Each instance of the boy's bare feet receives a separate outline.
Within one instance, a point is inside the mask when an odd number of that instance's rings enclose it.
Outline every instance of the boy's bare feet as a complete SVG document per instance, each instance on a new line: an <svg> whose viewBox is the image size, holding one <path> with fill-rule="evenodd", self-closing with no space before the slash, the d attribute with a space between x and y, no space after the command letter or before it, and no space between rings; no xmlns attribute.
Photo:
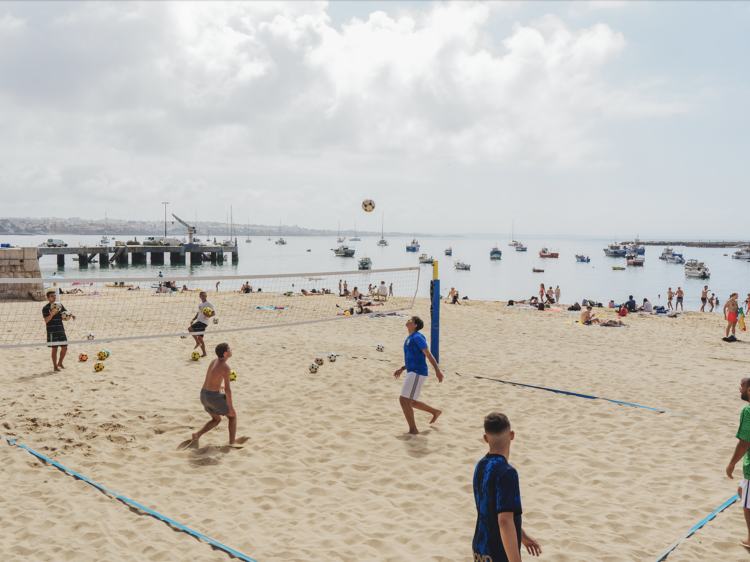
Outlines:
<svg viewBox="0 0 750 562"><path fill-rule="evenodd" d="M430 421L430 425L431 424L435 423L438 418L442 413L442 410L437 410L437 411L433 416L432 420Z"/></svg>

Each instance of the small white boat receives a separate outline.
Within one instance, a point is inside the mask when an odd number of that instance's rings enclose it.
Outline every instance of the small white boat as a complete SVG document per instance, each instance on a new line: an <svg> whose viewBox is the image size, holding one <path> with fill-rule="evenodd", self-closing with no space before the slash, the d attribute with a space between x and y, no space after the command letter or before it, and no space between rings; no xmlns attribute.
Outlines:
<svg viewBox="0 0 750 562"><path fill-rule="evenodd" d="M355 223L355 236L349 240L352 242L359 241L361 241L361 237L360 239L357 235L356 222Z"/></svg>
<svg viewBox="0 0 750 562"><path fill-rule="evenodd" d="M750 261L750 248L744 247L732 253L732 259L744 260L745 261Z"/></svg>
<svg viewBox="0 0 750 562"><path fill-rule="evenodd" d="M337 257L353 257L355 253L355 249L351 248L347 245L342 244L336 249L332 249Z"/></svg>
<svg viewBox="0 0 750 562"><path fill-rule="evenodd" d="M710 277L710 273L708 269L703 262L700 262L694 259L690 259L685 262L684 270L686 277L694 278L707 279Z"/></svg>
<svg viewBox="0 0 750 562"><path fill-rule="evenodd" d="M275 244L280 245L286 245L287 243L284 239L280 237L276 242L275 240Z"/></svg>
<svg viewBox="0 0 750 562"><path fill-rule="evenodd" d="M525 252L527 251L527 247L522 244L524 243L518 242L517 242L515 246L515 251L520 252Z"/></svg>
<svg viewBox="0 0 750 562"><path fill-rule="evenodd" d="M632 266L643 266L645 261L645 256L633 252L626 255L627 265Z"/></svg>
<svg viewBox="0 0 750 562"><path fill-rule="evenodd" d="M419 263L422 264L430 264L434 263L434 261L432 257L428 257L427 254L421 254L419 257Z"/></svg>
<svg viewBox="0 0 750 562"><path fill-rule="evenodd" d="M457 261L454 265L455 269L460 270L470 270L470 264L465 263L461 261Z"/></svg>

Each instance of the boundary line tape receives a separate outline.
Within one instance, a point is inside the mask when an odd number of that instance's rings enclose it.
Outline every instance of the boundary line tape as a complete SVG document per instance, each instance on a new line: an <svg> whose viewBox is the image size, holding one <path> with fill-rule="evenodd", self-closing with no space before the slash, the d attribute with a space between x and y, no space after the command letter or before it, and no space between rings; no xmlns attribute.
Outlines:
<svg viewBox="0 0 750 562"><path fill-rule="evenodd" d="M84 476L71 470L41 454L12 439L4 437L9 443L27 451L31 454L52 465L69 475L79 479L111 496L152 516L160 520L177 529L187 533L197 538L246 562L257 562L257 561L229 547L224 545L213 539L184 526L171 519L151 510L140 504L103 487Z"/></svg>

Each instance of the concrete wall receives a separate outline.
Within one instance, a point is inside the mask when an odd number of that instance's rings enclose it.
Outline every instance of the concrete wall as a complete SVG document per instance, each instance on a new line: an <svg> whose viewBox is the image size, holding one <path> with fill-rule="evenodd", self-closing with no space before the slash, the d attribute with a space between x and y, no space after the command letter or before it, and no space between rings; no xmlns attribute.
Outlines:
<svg viewBox="0 0 750 562"><path fill-rule="evenodd" d="M0 248L0 278L7 279L18 279L41 278L37 250L34 246L29 248ZM12 284L0 283L0 301L7 300L44 300L44 292L42 283L28 284Z"/></svg>

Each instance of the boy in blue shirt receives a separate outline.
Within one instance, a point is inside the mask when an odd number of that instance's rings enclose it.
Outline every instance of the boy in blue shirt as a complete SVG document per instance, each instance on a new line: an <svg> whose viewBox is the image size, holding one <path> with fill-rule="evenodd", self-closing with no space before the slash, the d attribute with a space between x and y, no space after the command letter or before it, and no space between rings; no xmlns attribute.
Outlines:
<svg viewBox="0 0 750 562"><path fill-rule="evenodd" d="M521 544L526 547L528 553L535 557L541 554L541 548L538 542L522 529L522 511L518 473L508 462L511 441L515 438L508 419L504 414L493 412L484 418L484 439L489 445L489 452L478 464L475 470L473 486L477 512L477 521L472 547L474 560L498 562L521 562L520 551Z"/></svg>
<svg viewBox="0 0 750 562"><path fill-rule="evenodd" d="M419 317L415 316L408 320L406 324L409 334L404 343L405 365L394 373L394 377L398 379L403 372L407 370L407 376L403 385L400 397L400 404L408 424L410 434L419 434L414 417L414 408L433 414L430 424L435 423L442 411L431 407L418 399L428 374L426 359L429 360L435 370L438 381L442 382L444 378L434 357L429 350L426 340L419 331L425 325Z"/></svg>

